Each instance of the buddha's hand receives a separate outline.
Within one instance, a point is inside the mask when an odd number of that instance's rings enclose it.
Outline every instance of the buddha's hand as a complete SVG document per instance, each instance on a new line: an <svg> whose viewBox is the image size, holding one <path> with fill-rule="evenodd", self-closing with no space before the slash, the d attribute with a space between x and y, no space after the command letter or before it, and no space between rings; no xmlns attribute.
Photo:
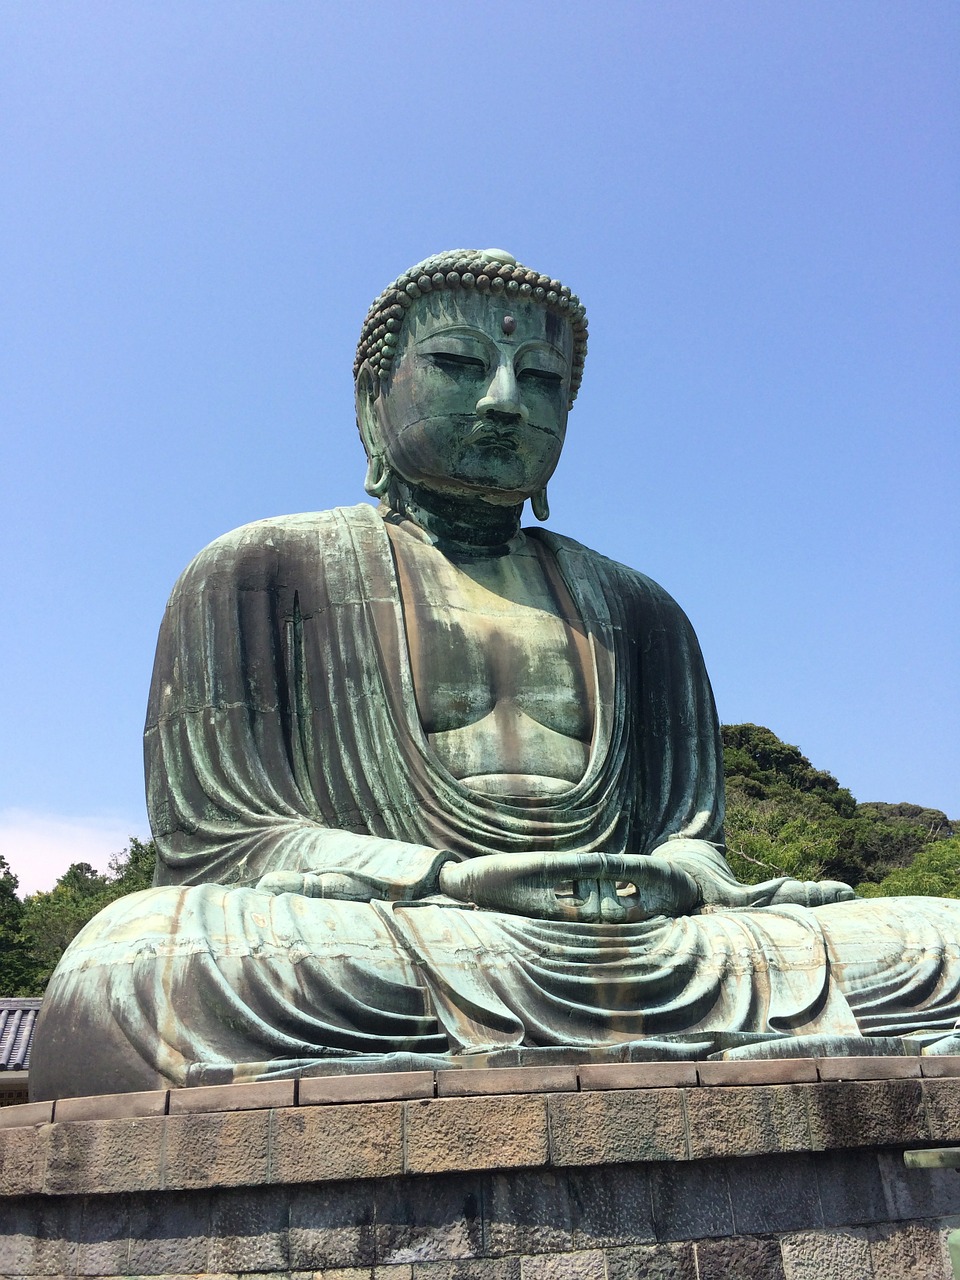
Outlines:
<svg viewBox="0 0 960 1280"><path fill-rule="evenodd" d="M700 879L703 901L706 908L759 907L786 905L813 907L855 899L856 893L850 885L836 881L801 881L786 876L752 885L744 885L719 881L710 884Z"/></svg>
<svg viewBox="0 0 960 1280"><path fill-rule="evenodd" d="M375 884L362 877L340 872L306 873L278 871L269 873L260 878L256 886L257 890L277 895L289 893L310 897L357 901L366 901L379 896Z"/></svg>
<svg viewBox="0 0 960 1280"><path fill-rule="evenodd" d="M846 883L831 880L817 881L803 881L787 878L776 889L771 899L771 905L792 904L814 907L831 903L853 900L856 896L854 889Z"/></svg>
<svg viewBox="0 0 960 1280"><path fill-rule="evenodd" d="M750 885L740 884L722 853L720 846L700 839L684 838L670 838L650 855L653 862L674 864L687 872L699 887L701 909L707 912L735 908L761 908L770 906L793 905L812 907L855 899L856 894L849 885L836 881L804 881L784 876Z"/></svg>
<svg viewBox="0 0 960 1280"><path fill-rule="evenodd" d="M495 854L442 865L438 885L447 896L483 909L506 912L534 918L599 923L629 923L660 915L677 916L691 912L699 900L699 887L690 875L667 862L637 855L571 854Z"/></svg>

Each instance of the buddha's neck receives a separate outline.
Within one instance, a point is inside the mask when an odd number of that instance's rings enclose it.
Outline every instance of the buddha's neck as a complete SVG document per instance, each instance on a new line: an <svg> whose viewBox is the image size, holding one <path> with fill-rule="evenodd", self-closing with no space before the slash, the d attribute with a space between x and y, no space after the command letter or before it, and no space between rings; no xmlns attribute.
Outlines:
<svg viewBox="0 0 960 1280"><path fill-rule="evenodd" d="M501 556L509 553L513 541L519 536L522 505L498 506L476 499L446 497L394 477L390 485L386 506L395 513L412 521L433 539L441 550L449 550L462 554L489 557Z"/></svg>

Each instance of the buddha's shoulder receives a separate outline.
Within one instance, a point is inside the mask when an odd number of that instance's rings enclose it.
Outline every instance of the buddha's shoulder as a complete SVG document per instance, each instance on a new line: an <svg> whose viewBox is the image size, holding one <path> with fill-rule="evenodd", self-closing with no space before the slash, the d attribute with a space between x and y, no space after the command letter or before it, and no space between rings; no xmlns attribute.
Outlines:
<svg viewBox="0 0 960 1280"><path fill-rule="evenodd" d="M382 523L374 508L366 503L355 506L265 518L238 527L217 537L199 553L195 560L227 560L273 553L308 545L314 549L318 543L336 543L378 528Z"/></svg>
<svg viewBox="0 0 960 1280"><path fill-rule="evenodd" d="M671 611L682 612L679 605L666 589L643 572L615 560L567 536L542 530L539 534L552 548L559 562L563 565L568 576L592 578L602 584L605 594L615 593L626 599L630 598Z"/></svg>
<svg viewBox="0 0 960 1280"><path fill-rule="evenodd" d="M178 587L212 575L238 577L282 571L284 567L306 557L315 567L328 557L334 557L346 547L361 544L368 539L383 539L382 522L375 509L367 503L354 506L265 518L238 527L216 538L195 556L181 576Z"/></svg>

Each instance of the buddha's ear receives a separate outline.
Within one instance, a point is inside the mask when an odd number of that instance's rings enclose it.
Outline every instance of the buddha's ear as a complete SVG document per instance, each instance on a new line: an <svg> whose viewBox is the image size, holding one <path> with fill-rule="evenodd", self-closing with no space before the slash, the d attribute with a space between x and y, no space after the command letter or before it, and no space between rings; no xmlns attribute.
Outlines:
<svg viewBox="0 0 960 1280"><path fill-rule="evenodd" d="M368 458L381 454L383 450L380 434L376 403L379 393L377 382L369 365L365 362L358 373L356 384L356 413L358 429Z"/></svg>
<svg viewBox="0 0 960 1280"><path fill-rule="evenodd" d="M356 410L358 426L367 456L368 464L364 484L365 491L372 497L383 498L390 486L392 474L385 458L376 403L379 397L378 382L366 362L360 370L356 385Z"/></svg>

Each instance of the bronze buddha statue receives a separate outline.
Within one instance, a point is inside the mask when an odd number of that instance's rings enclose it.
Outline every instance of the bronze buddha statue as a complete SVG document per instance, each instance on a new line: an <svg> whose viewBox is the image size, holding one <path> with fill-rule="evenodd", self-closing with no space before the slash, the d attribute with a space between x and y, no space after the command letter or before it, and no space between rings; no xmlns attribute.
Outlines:
<svg viewBox="0 0 960 1280"><path fill-rule="evenodd" d="M190 564L175 587L161 628L145 733L148 804L159 856L154 888L112 904L75 938L51 981L36 1039L32 1086L36 1098L400 1065L445 1065L512 1050L575 1049L608 1054L698 1056L733 1043L784 1046L802 1036L948 1036L960 1014L960 903L933 899L856 900L847 885L779 879L744 887L724 863L722 757L714 702L693 629L677 605L657 584L566 537L519 523L525 501L547 518L546 486L558 462L587 347L584 308L568 289L498 251L455 250L423 261L376 298L363 329L354 375L371 504L256 522L217 539Z"/></svg>

